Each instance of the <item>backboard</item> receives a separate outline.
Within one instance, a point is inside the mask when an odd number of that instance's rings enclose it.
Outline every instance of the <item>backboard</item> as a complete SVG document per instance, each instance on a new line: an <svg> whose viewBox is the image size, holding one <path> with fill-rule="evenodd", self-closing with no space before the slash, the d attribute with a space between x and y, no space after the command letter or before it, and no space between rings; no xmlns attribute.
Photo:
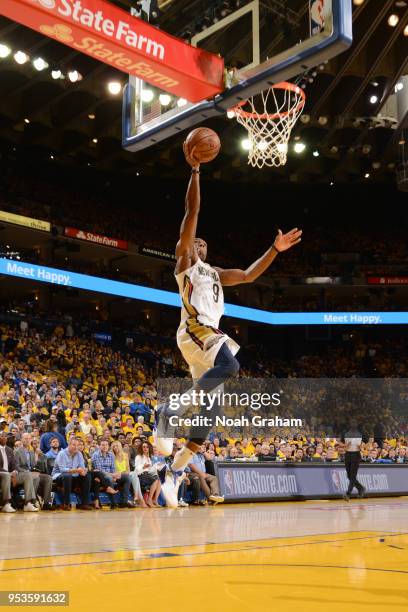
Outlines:
<svg viewBox="0 0 408 612"><path fill-rule="evenodd" d="M224 91L212 99L193 104L183 99L178 99L131 76L124 92L123 109L123 147L131 151L141 150L182 131L204 122L207 118L226 113L228 109L279 82L295 78L320 64L329 60L348 48L352 41L352 0L228 0L208 3L209 9L193 17L184 32L192 45L200 47L224 57L226 69Z"/></svg>

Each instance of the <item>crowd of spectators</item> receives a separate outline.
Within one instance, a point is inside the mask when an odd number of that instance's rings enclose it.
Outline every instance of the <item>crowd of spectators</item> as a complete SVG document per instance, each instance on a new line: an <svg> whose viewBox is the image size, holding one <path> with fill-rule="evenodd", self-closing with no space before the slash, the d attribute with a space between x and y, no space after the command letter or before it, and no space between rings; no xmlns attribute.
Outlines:
<svg viewBox="0 0 408 612"><path fill-rule="evenodd" d="M158 207L153 202L148 206L133 206L125 195L116 193L107 181L106 187L80 192L55 181L10 173L3 176L0 185L0 208L24 215L50 221L55 225L70 226L168 252L173 253L182 213L182 206L179 215L174 214L175 199L182 201L183 191L174 195L170 193L158 194ZM386 240L381 222L374 224L353 224L349 227L342 227L329 219L326 224L306 223L304 230L305 241L297 248L276 261L268 272L269 276L357 276L397 274L407 274L405 236L402 228L397 224L389 230L392 239ZM276 228L259 224L251 229L251 240L244 239L240 214L235 218L229 214L222 220L223 210L218 209L219 221L214 225L214 212L207 216L204 206L200 221L200 230L208 240L211 259L221 266L237 266L237 255L231 247L239 239L239 259L246 266L259 256L260 252L270 244L271 237Z"/></svg>
<svg viewBox="0 0 408 612"><path fill-rule="evenodd" d="M20 326L0 325L0 483L3 511L12 513L20 501L15 491L24 488L24 511L37 512L40 505L45 510L52 510L55 490L59 492L62 510L70 510L72 491L79 495L79 507L85 510L101 508L101 491L106 495L111 507L155 507L161 504L161 477L166 464L173 458L160 456L155 447L152 431L155 407L158 401L156 382L157 376L188 375L177 362L177 352L170 347L159 349L142 344L126 351L101 345L85 335L75 336L67 326L59 324L51 332L39 331L21 322ZM218 484L214 474L214 462L221 460L232 461L255 460L336 462L344 459L344 445L339 437L280 428L272 432L264 430L257 436L239 435L232 429L212 431L201 450L186 471L180 491L180 505L207 503L218 496ZM375 432L368 435L361 452L364 461L407 463L407 436L396 419L389 418L390 427L381 434ZM292 365L292 375L321 376L325 361L309 355ZM368 351L374 351L371 358L381 355L378 365L386 376L388 364L381 347L364 347L360 346L354 362L355 368ZM269 362L258 358L253 372L249 367L240 371L242 377L271 375ZM347 358L338 354L333 356L335 375L348 376ZM185 441L179 437L174 443L173 454Z"/></svg>

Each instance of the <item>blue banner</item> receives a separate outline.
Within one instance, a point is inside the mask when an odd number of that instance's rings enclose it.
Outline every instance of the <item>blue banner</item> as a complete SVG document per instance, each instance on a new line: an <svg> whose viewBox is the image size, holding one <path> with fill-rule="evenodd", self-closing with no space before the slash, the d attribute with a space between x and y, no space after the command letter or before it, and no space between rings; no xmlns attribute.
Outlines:
<svg viewBox="0 0 408 612"><path fill-rule="evenodd" d="M220 493L224 496L226 501L252 500L259 501L277 498L282 499L340 497L346 492L348 485L348 480L344 464L339 463L319 464L302 463L297 464L250 462L215 462L216 469L220 487ZM408 491L408 465L372 464L361 463L358 473L358 479L365 488L368 494L377 495L406 495Z"/></svg>
<svg viewBox="0 0 408 612"><path fill-rule="evenodd" d="M179 293L166 291L128 283L38 265L4 258L0 258L0 274L67 287L71 287L90 291L161 304L181 308ZM291 312L273 312L225 303L225 316L272 325L364 325L387 324L408 324L408 312Z"/></svg>

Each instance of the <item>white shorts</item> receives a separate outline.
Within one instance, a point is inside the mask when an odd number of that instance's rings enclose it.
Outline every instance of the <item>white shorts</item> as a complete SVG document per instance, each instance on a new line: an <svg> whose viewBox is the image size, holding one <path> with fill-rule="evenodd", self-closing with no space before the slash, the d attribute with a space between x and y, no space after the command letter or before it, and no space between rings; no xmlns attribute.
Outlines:
<svg viewBox="0 0 408 612"><path fill-rule="evenodd" d="M241 347L226 334L214 327L202 324L195 319L189 319L181 323L177 332L177 344L184 358L189 366L192 377L195 380L199 379L204 373L214 366L214 362L219 351L222 345L226 343L234 357Z"/></svg>

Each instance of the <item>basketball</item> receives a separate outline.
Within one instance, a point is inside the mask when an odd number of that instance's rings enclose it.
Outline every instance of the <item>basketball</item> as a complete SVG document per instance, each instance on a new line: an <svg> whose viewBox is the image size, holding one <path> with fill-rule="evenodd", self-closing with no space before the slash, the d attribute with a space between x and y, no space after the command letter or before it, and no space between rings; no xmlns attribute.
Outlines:
<svg viewBox="0 0 408 612"><path fill-rule="evenodd" d="M191 131L188 135L186 141L186 147L188 152L191 152L194 147L195 147L194 155L195 159L201 163L209 162L216 158L220 150L221 146L220 140L216 132L209 128L204 127L200 127Z"/></svg>

